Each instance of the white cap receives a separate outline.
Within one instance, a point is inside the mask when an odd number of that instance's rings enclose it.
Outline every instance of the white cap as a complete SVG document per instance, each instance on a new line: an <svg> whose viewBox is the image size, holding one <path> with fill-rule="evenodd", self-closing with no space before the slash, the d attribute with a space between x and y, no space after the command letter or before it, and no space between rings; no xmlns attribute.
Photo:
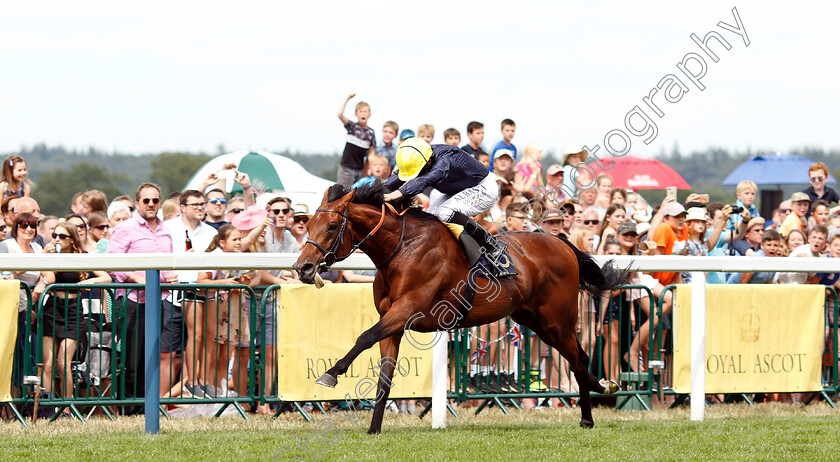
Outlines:
<svg viewBox="0 0 840 462"><path fill-rule="evenodd" d="M686 211L683 205L677 202L670 202L663 207L663 216L677 216L687 212Z"/></svg>

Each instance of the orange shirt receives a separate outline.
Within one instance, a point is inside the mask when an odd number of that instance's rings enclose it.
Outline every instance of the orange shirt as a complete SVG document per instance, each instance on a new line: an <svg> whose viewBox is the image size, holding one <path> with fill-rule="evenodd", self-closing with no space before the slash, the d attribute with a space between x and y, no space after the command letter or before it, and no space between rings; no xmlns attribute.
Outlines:
<svg viewBox="0 0 840 462"><path fill-rule="evenodd" d="M664 255L672 255L673 245L676 241L686 241L688 234L688 224L684 225L680 236L677 236L673 228L668 223L663 223L656 229L652 240L656 242L658 247L665 247ZM655 272L650 275L658 280L663 286L667 286L676 276L677 272Z"/></svg>
<svg viewBox="0 0 840 462"><path fill-rule="evenodd" d="M785 219L782 223L779 229L779 232L783 238L786 238L792 230L799 230L807 236L807 229L803 225L802 219L795 212L791 212Z"/></svg>

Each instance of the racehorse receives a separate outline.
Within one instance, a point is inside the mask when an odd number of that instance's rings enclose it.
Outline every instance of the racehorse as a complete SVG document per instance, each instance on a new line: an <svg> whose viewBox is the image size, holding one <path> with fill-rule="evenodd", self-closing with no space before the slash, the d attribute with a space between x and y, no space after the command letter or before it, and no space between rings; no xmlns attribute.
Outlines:
<svg viewBox="0 0 840 462"><path fill-rule="evenodd" d="M535 332L543 342L555 348L567 359L579 385L582 427L593 427L589 391L605 394L614 393L618 388L614 382L601 382L588 370L589 358L580 345L575 330L578 314L578 292L584 290L599 296L623 283L627 274L608 262L603 268L563 238L536 232L518 232L501 235L509 247L518 276L510 278L483 278L469 271L467 258L459 243L447 227L434 216L413 208L399 213L383 200L384 187L379 183L351 190L337 184L328 189L320 206L308 223L309 236L294 267L303 283L314 283L319 272L360 249L368 255L378 270L373 285L375 304L380 316L376 324L359 336L351 350L315 382L333 387L359 354L379 342L382 359L375 407L368 434L379 434L401 341L405 330L424 332L483 325L508 316ZM461 305L460 290L468 285L474 288L474 298L454 326L451 320L456 315L445 307Z"/></svg>

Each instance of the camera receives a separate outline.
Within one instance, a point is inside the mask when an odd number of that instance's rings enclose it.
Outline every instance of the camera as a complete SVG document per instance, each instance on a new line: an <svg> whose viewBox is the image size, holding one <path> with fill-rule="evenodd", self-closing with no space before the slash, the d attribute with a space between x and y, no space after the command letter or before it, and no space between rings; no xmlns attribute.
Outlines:
<svg viewBox="0 0 840 462"><path fill-rule="evenodd" d="M736 204L731 204L731 209L733 214L739 214L743 212L744 210L745 209L741 206L735 205Z"/></svg>

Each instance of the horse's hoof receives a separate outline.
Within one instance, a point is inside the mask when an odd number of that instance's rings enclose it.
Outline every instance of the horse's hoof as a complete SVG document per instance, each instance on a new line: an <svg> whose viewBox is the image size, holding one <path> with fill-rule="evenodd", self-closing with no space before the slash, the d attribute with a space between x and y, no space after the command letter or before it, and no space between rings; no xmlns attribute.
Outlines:
<svg viewBox="0 0 840 462"><path fill-rule="evenodd" d="M581 420L580 423L581 428L593 428L594 426L594 422L587 420Z"/></svg>
<svg viewBox="0 0 840 462"><path fill-rule="evenodd" d="M605 395L610 395L619 391L619 387L618 383L612 380L607 381L606 379L600 379L599 383L605 390L601 393Z"/></svg>
<svg viewBox="0 0 840 462"><path fill-rule="evenodd" d="M337 378L332 376L327 373L325 373L316 380L317 384L333 388L337 385Z"/></svg>
<svg viewBox="0 0 840 462"><path fill-rule="evenodd" d="M372 435L377 435L381 433L381 430L379 429L374 429L372 428L368 430L367 434Z"/></svg>

